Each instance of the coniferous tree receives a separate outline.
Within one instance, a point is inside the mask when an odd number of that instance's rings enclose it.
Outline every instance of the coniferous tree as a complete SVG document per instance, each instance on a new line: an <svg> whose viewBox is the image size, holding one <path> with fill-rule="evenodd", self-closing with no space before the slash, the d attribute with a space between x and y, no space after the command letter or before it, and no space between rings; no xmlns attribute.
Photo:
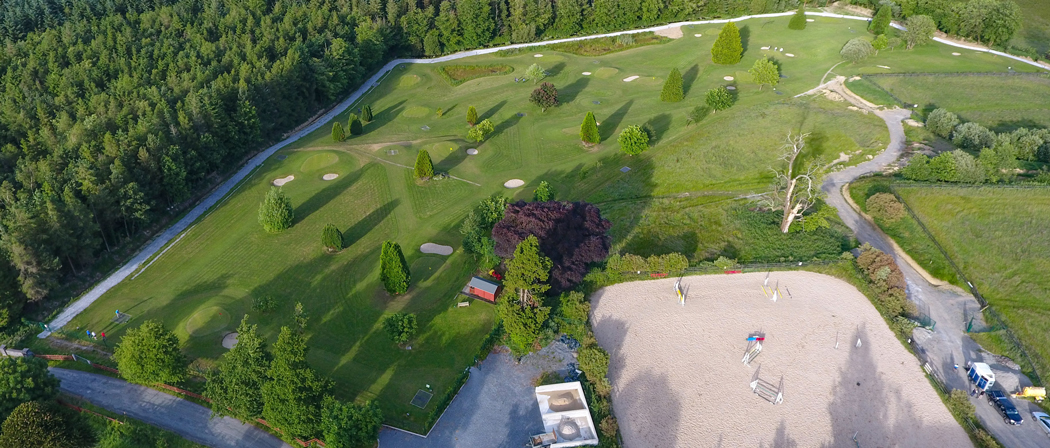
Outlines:
<svg viewBox="0 0 1050 448"><path fill-rule="evenodd" d="M541 181L539 185L534 192L534 200L541 202L551 201L555 199L555 193L554 189L551 184L546 181Z"/></svg>
<svg viewBox="0 0 1050 448"><path fill-rule="evenodd" d="M343 247L343 242L342 235L338 228L333 224L327 224L322 231L322 246L330 252L335 252L341 250Z"/></svg>
<svg viewBox="0 0 1050 448"><path fill-rule="evenodd" d="M351 113L349 117L348 126L349 134L352 136L361 135L363 132L363 126L361 121L359 117L355 114Z"/></svg>
<svg viewBox="0 0 1050 448"><path fill-rule="evenodd" d="M431 158L428 151L425 149L421 149L417 155L417 158L415 162L414 171L415 178L421 180L428 180L434 176L434 169Z"/></svg>
<svg viewBox="0 0 1050 448"><path fill-rule="evenodd" d="M278 187L272 187L268 192L260 206L259 211L259 222L268 233L278 233L291 227L294 217L294 211L292 207L290 199L285 196L282 190Z"/></svg>
<svg viewBox="0 0 1050 448"><path fill-rule="evenodd" d="M683 79L681 74L677 68L673 68L664 84L660 97L661 101L668 102L676 102L680 101L684 98L683 87Z"/></svg>
<svg viewBox="0 0 1050 448"><path fill-rule="evenodd" d="M243 420L250 420L261 417L263 412L263 402L262 389L268 379L267 374L271 364L271 357L267 350L265 340L257 334L257 325L248 324L248 316L244 315L237 331L237 342L221 359L216 368L209 374L205 394L211 401L212 412L217 415L230 415Z"/></svg>
<svg viewBox="0 0 1050 448"><path fill-rule="evenodd" d="M121 376L129 382L147 385L152 385L157 383L172 384L179 384L185 379L187 362L180 349L181 343L175 334L165 329L161 323L155 320L148 320L139 327L127 331L114 351L113 358L117 363Z"/></svg>
<svg viewBox="0 0 1050 448"><path fill-rule="evenodd" d="M397 242L387 241L383 243L381 254L381 272L380 270L381 279L387 292L394 295L405 293L408 289L411 277L410 271L401 249Z"/></svg>
<svg viewBox="0 0 1050 448"><path fill-rule="evenodd" d="M717 64L726 65L730 65L738 63L741 59L743 50L741 38L738 27L733 22L729 22L724 25L717 38L712 48L712 61Z"/></svg>
<svg viewBox="0 0 1050 448"><path fill-rule="evenodd" d="M879 9L870 23L868 29L873 34L878 35L885 34L892 18L892 11L890 5L882 5Z"/></svg>
<svg viewBox="0 0 1050 448"><path fill-rule="evenodd" d="M308 440L321 434L321 410L324 396L331 387L331 380L318 375L309 365L306 359L308 348L302 331L294 331L288 327L282 327L277 340L272 347L273 358L267 373L268 380L261 389L263 400L263 418L272 426L279 429L288 436Z"/></svg>
<svg viewBox="0 0 1050 448"><path fill-rule="evenodd" d="M580 136L581 140L584 144L593 145L600 142L600 136L596 121L593 112L588 111L581 126Z"/></svg>
<svg viewBox="0 0 1050 448"><path fill-rule="evenodd" d="M365 123L370 123L373 119L373 114L372 109L370 105L363 105L361 113L361 120Z"/></svg>
<svg viewBox="0 0 1050 448"><path fill-rule="evenodd" d="M466 115L466 121L471 127L475 126L478 122L478 114L476 108L473 106L469 106Z"/></svg>
<svg viewBox="0 0 1050 448"><path fill-rule="evenodd" d="M794 14L791 19L789 23L789 29L796 30L803 30L807 27L807 22L805 12L803 7L799 7Z"/></svg>
<svg viewBox="0 0 1050 448"><path fill-rule="evenodd" d="M518 244L511 259L506 261L507 270L504 283L506 287L514 289L518 292L521 305L532 305L533 297L539 296L546 292L550 287L547 282L553 264L550 258L540 252L539 241L535 235L530 235Z"/></svg>
<svg viewBox="0 0 1050 448"><path fill-rule="evenodd" d="M345 135L344 130L341 123L337 122L333 124L332 133L332 137L333 141L337 142L341 142L345 140Z"/></svg>
<svg viewBox="0 0 1050 448"><path fill-rule="evenodd" d="M72 410L51 401L31 401L19 405L3 423L0 438L0 446L7 447L70 448L91 448L96 444L96 438L91 427L84 422L83 417Z"/></svg>
<svg viewBox="0 0 1050 448"><path fill-rule="evenodd" d="M23 403L36 400L51 400L59 393L59 380L49 372L47 362L43 359L31 357L11 358L0 358L0 386L0 420L6 419L10 412Z"/></svg>

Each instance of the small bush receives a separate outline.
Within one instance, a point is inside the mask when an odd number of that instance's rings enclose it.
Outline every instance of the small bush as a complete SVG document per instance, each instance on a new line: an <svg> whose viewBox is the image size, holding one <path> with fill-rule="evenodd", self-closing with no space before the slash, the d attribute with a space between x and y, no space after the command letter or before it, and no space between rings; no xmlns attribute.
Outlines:
<svg viewBox="0 0 1050 448"><path fill-rule="evenodd" d="M401 313L399 312L387 317L384 321L384 327L394 342L400 345L407 343L410 338L415 334L417 327L416 316L413 314Z"/></svg>
<svg viewBox="0 0 1050 448"><path fill-rule="evenodd" d="M617 45L624 46L629 46L634 44L635 40L633 36L629 34L624 34L616 37Z"/></svg>
<svg viewBox="0 0 1050 448"><path fill-rule="evenodd" d="M716 111L719 111L727 109L733 105L735 101L734 97L725 86L709 90L706 94L705 101L706 105Z"/></svg>
<svg viewBox="0 0 1050 448"><path fill-rule="evenodd" d="M534 200L539 202L543 202L550 201L555 199L555 192L551 184L546 181L541 181L539 185L534 192Z"/></svg>
<svg viewBox="0 0 1050 448"><path fill-rule="evenodd" d="M600 429L603 435L607 438L615 438L618 432L618 424L616 418L610 415L601 420L600 425Z"/></svg>
<svg viewBox="0 0 1050 448"><path fill-rule="evenodd" d="M705 119L712 111L711 107L707 105L700 105L695 107L689 112L687 120L688 124L693 124L698 123Z"/></svg>
<svg viewBox="0 0 1050 448"><path fill-rule="evenodd" d="M955 389L950 392L946 402L947 406L952 414L961 419L973 419L975 414L975 407L969 399L967 392L959 389Z"/></svg>
<svg viewBox="0 0 1050 448"><path fill-rule="evenodd" d="M253 310L258 312L265 313L269 313L275 311L277 308L277 301L273 297L269 296L261 296L257 297L253 297L251 306Z"/></svg>
<svg viewBox="0 0 1050 448"><path fill-rule="evenodd" d="M897 200L895 196L889 193L877 193L867 199L866 204L867 209L874 217L879 218L888 223L895 223L905 216L906 212L903 205Z"/></svg>
<svg viewBox="0 0 1050 448"><path fill-rule="evenodd" d="M737 261L734 259L730 259L724 256L720 256L712 263L716 266L723 271L728 270L733 267L737 265Z"/></svg>

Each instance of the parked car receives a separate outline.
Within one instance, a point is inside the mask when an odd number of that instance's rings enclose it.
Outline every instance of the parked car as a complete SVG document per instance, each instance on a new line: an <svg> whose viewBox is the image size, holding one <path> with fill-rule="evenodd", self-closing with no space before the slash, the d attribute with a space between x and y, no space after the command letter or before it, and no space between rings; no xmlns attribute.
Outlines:
<svg viewBox="0 0 1050 448"><path fill-rule="evenodd" d="M1044 412L1033 411L1032 413L1036 424L1046 432L1049 437L1050 435L1050 415Z"/></svg>
<svg viewBox="0 0 1050 448"><path fill-rule="evenodd" d="M1019 425L1023 423L1023 418L1018 410L1012 403L1007 395L1000 390L989 390L987 393L990 404L996 406L999 411L1003 416L1006 423L1012 425Z"/></svg>

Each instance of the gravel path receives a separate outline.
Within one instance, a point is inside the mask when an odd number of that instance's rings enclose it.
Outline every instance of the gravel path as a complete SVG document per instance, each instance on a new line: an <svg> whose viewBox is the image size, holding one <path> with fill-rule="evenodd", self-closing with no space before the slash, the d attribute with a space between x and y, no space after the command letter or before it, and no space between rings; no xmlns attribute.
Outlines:
<svg viewBox="0 0 1050 448"><path fill-rule="evenodd" d="M860 176L880 170L897 159L904 149L905 136L902 121L911 115L909 110L873 110L841 85L844 78L840 77L813 91L828 88L838 93L859 108L871 111L885 121L890 133L890 142L887 149L871 160L850 168L830 174L825 179L821 189L827 194L827 202L836 208L842 221L853 230L860 242L867 243L884 252L894 254L907 282L909 298L928 313L936 322L935 332L918 329L914 336L922 361L926 362L937 376L950 388L968 390L972 387L965 377L964 367L967 361L986 362L992 366L1000 387L1008 391L1033 384L1015 366L1005 365L983 351L965 332L967 317L979 312L980 306L973 296L954 287L939 287L932 284L905 260L883 232L861 216L848 204L843 195L843 187ZM1009 448L1034 448L1050 446L1050 442L1037 426L1031 423L1031 411L1037 408L1024 400L1013 400L1027 422L1020 427L1008 426L992 405L988 407L986 400L970 398L975 405L978 418L999 441Z"/></svg>
<svg viewBox="0 0 1050 448"><path fill-rule="evenodd" d="M530 436L544 432L544 427L535 396L533 380L546 371L558 371L564 375L567 363L575 361L569 349L561 342L555 342L540 351L524 357L519 365L509 353L493 353L479 367L471 367L470 378L433 428L426 437L384 426L380 433L380 446L401 448L448 447L522 447Z"/></svg>
<svg viewBox="0 0 1050 448"><path fill-rule="evenodd" d="M80 371L57 368L50 368L51 373L61 380L60 389L64 392L80 397L95 405L117 413L121 413L154 426L173 432L190 441L215 448L291 448L287 444L263 430L230 417L212 418L210 409L189 401L145 387L107 376Z"/></svg>

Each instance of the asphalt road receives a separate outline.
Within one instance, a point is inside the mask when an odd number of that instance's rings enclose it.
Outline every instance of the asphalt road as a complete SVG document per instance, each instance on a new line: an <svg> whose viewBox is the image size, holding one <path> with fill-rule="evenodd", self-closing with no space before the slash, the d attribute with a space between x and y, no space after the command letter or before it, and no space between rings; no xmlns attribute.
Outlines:
<svg viewBox="0 0 1050 448"><path fill-rule="evenodd" d="M855 211L844 199L842 187L862 175L878 171L897 160L904 148L905 138L902 120L910 117L910 111L897 109L893 110L873 111L841 87L841 78L826 85L855 105L877 115L885 121L890 133L890 142L887 149L871 160L850 168L828 175L822 185L822 191L827 194L827 202L836 208L842 221L853 230L860 242L867 243L884 252L893 254L907 281L909 298L936 321L935 332L917 329L914 336L921 358L928 364L935 375L953 389L969 390L973 387L965 376L965 364L971 361L989 363L995 372L998 386L1009 392L1018 390L1018 386L1031 386L1032 382L1014 366L1006 365L984 352L965 332L968 316L975 314L980 318L980 306L972 295L954 287L940 287L933 285L901 258L887 236ZM1012 400L1027 421L1021 426L1008 426L997 410L984 399L970 398L976 407L977 416L984 426L1007 448L1031 448L1050 447L1050 439L1032 421L1031 411L1038 408L1025 400Z"/></svg>
<svg viewBox="0 0 1050 448"><path fill-rule="evenodd" d="M60 389L66 393L80 397L95 405L175 433L188 440L214 448L291 448L289 445L263 430L230 417L212 418L210 409L177 397L145 387L107 376L74 370L50 368L51 372L61 381Z"/></svg>

